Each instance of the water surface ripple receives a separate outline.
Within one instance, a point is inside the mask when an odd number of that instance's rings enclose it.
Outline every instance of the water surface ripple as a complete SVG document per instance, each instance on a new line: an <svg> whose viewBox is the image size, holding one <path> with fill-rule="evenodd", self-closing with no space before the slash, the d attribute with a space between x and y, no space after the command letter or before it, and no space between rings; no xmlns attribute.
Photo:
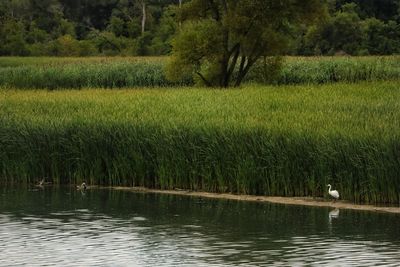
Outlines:
<svg viewBox="0 0 400 267"><path fill-rule="evenodd" d="M21 189L5 188L0 191L0 266L7 266L400 266L400 231L398 215L366 212L290 206L261 203L251 203L223 200L210 200L191 197L160 195L108 190L92 190L83 194L70 188Z"/></svg>

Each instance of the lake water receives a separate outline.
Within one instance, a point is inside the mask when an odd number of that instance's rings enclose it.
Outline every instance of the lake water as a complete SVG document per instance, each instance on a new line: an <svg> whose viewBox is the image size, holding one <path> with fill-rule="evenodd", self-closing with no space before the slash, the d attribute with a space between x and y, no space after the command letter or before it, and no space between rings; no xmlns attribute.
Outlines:
<svg viewBox="0 0 400 267"><path fill-rule="evenodd" d="M89 190L84 194L72 188L0 188L0 266L206 266L400 266L400 215L306 207L224 200L214 200L191 197L137 193L103 189Z"/></svg>

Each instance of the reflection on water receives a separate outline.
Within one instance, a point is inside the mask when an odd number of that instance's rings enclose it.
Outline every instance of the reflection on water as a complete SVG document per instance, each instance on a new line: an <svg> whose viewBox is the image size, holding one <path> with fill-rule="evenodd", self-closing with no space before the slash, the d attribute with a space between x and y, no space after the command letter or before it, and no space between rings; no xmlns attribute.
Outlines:
<svg viewBox="0 0 400 267"><path fill-rule="evenodd" d="M44 190L29 191L25 189L1 189L0 194L0 266L26 265L33 266L51 265L78 266L222 266L257 266L261 265L276 266L310 265L319 266L397 266L400 261L400 241L399 216L395 215L342 210L339 218L339 210L219 200L209 200L196 198L105 190L89 190L84 195L74 189L60 189L44 188Z"/></svg>
<svg viewBox="0 0 400 267"><path fill-rule="evenodd" d="M329 223L331 224L333 219L335 219L339 218L339 215L340 211L337 207L336 209L330 211L328 215L329 217Z"/></svg>

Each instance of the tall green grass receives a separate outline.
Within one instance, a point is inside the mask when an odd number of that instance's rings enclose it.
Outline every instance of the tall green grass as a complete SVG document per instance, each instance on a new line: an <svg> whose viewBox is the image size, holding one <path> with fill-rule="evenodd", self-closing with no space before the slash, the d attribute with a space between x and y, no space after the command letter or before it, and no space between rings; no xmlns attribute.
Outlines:
<svg viewBox="0 0 400 267"><path fill-rule="evenodd" d="M178 86L187 85L192 83L190 78L179 82L169 82L165 77L163 62L140 61L138 62L118 62L96 63L86 63L86 62L49 65L31 65L25 66L0 68L0 85L24 89L39 89L44 88L48 89L69 88L79 89L83 87L96 88L102 87L105 88L142 87L155 87Z"/></svg>
<svg viewBox="0 0 400 267"><path fill-rule="evenodd" d="M160 57L150 58L70 58L10 58L0 58L0 86L12 87L22 89L38 89L45 88L49 89L68 88L116 88L185 86L193 84L193 79L189 76L178 82L172 83L165 78L165 63L167 58ZM281 71L277 73L265 73L261 63L257 65L248 76L246 82L288 85L289 84L321 84L339 82L377 81L394 80L400 80L400 56L391 56L389 57L313 57L309 58L291 57L285 59Z"/></svg>
<svg viewBox="0 0 400 267"><path fill-rule="evenodd" d="M338 82L350 82L352 83L362 81L400 80L400 56L376 57L331 57L289 58L275 82L279 84L300 84L304 83L319 84Z"/></svg>
<svg viewBox="0 0 400 267"><path fill-rule="evenodd" d="M359 202L386 203L400 203L400 82L381 82L373 83L273 87L251 86L235 90L201 90L194 88L186 88L170 90L155 89L122 90L40 91L0 90L0 176L3 183L32 183L44 177L57 183L77 183L85 180L91 184L141 186L166 189L181 188L219 192L289 196L326 196L326 184L330 183L339 191L343 199Z"/></svg>
<svg viewBox="0 0 400 267"><path fill-rule="evenodd" d="M63 66L67 65L88 64L101 64L105 65L113 63L132 63L143 62L147 63L154 62L161 62L166 60L166 57L159 57L155 56L153 57L147 56L149 57L0 57L0 68L12 67L29 66Z"/></svg>

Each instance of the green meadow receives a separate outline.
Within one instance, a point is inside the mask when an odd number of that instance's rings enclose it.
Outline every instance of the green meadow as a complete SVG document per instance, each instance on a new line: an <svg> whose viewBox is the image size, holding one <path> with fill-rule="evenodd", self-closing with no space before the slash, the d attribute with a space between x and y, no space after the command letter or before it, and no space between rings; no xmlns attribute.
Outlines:
<svg viewBox="0 0 400 267"><path fill-rule="evenodd" d="M50 69L60 71L47 78L58 82L44 88L57 88L75 67L82 63L60 63L59 58L46 67L28 58L33 64L11 65L24 59L8 59L9 63L3 63L0 72L18 74L19 79L1 75L0 106L0 181L7 183L34 183L43 178L58 184L75 184L85 181L90 184L107 185L142 186L164 189L181 188L214 192L286 196L327 196L326 184L331 183L344 200L367 203L400 203L400 83L397 79L400 72L393 57L378 59L368 58L355 60L340 57L335 64L360 64L368 69L367 62L374 61L376 73L361 68L342 73L348 77L336 76L335 80L344 81L335 84L331 78L320 81L319 74L309 71L317 66L334 64L329 60L289 59L286 64L301 66L309 64L307 70L296 67L297 72L285 74L303 78L288 78L278 86L248 83L240 88L226 90L179 86L149 89L142 83L135 89L104 90L95 87L114 87L101 84L88 84L90 74L73 74L82 81L71 87L83 90L32 90L28 88L42 88L37 77ZM92 61L90 66L108 71L110 66L99 59L87 59ZM109 64L137 64L133 61ZM25 78L22 69L33 75ZM148 64L154 64L161 61L156 58ZM121 83L122 87L135 85Z"/></svg>

